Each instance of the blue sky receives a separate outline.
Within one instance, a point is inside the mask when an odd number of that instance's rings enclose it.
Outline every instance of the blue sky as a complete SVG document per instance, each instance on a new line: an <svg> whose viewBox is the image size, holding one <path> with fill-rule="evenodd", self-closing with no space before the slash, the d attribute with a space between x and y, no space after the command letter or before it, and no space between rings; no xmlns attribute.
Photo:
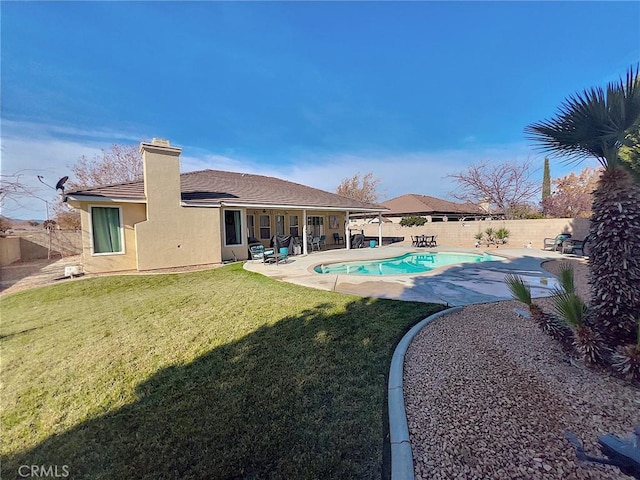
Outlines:
<svg viewBox="0 0 640 480"><path fill-rule="evenodd" d="M553 116L563 99L571 93L615 80L640 59L640 2L95 2L1 2L2 174L20 173L41 198L50 199L53 193L35 180L38 174L54 184L82 154L91 157L112 143L135 144L160 136L183 148L182 171L212 168L277 176L331 191L347 176L372 172L382 179L381 190L386 199L409 192L445 197L456 188L445 175L463 170L470 162L531 159L542 166L543 157L523 135L525 125ZM44 202L33 198L2 213L21 218L44 218ZM571 169L552 158L552 178L566 174Z"/></svg>

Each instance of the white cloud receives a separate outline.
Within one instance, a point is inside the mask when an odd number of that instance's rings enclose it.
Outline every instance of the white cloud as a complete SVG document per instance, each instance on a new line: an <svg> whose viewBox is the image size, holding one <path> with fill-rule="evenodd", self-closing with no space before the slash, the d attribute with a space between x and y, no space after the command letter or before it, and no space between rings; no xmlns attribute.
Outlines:
<svg viewBox="0 0 640 480"><path fill-rule="evenodd" d="M370 172L381 179L380 189L386 199L409 193L421 194L447 198L449 193L455 189L455 184L446 176L462 170L471 163L483 160L489 160L499 162L527 159L528 151L525 146L520 143L493 147L425 152L396 153L379 155L330 155L302 159L289 169L280 169L278 176L333 192L342 179L359 172L363 174Z"/></svg>
<svg viewBox="0 0 640 480"><path fill-rule="evenodd" d="M2 121L2 141L0 148L2 155L2 176L19 175L19 180L34 194L35 198L22 198L17 202L10 202L5 205L2 214L11 217L44 219L47 213L46 202L51 206L58 200L56 192L39 181L38 176L42 176L45 183L52 186L62 177L69 174L69 167L83 155L91 157L100 152L105 145L87 138L95 138L87 134L83 140L63 138L71 133L68 131L66 135L61 135L61 129L24 122Z"/></svg>
<svg viewBox="0 0 640 480"><path fill-rule="evenodd" d="M487 160L498 162L523 160L530 157L540 164L540 180L542 181L542 164L544 156L532 153L530 148L525 142L501 145L472 147L429 152L375 153L338 153L334 154L307 152L276 162L222 155L195 147L185 146L181 158L181 168L183 172L201 170L206 168L252 173L277 177L333 192L341 180L359 172L363 174L370 172L382 179L380 187L384 200L408 193L422 194L445 198L455 189L455 184L445 176L464 170L471 163ZM44 218L46 214L44 200L54 202L57 193L38 182L37 175L44 176L46 182L53 186L60 177L69 174L69 167L83 155L92 157L114 142L136 143L145 138L123 133L110 134L106 131L87 131L30 124L25 122L3 122L2 155L2 175L21 173L21 178L40 198L27 199L3 214L20 218ZM571 170L578 171L591 163L570 167L552 160L551 169L553 178L567 174Z"/></svg>

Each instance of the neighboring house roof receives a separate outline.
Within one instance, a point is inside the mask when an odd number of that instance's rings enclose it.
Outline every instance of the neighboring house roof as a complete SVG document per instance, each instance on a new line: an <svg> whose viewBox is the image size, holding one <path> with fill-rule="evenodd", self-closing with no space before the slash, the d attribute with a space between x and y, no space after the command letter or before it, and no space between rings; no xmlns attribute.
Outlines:
<svg viewBox="0 0 640 480"><path fill-rule="evenodd" d="M406 194L380 203L391 211L384 213L388 216L414 214L430 214L434 213L441 214L456 214L479 215L485 213L481 208L470 203L460 204L430 196L414 194Z"/></svg>
<svg viewBox="0 0 640 480"><path fill-rule="evenodd" d="M329 208L357 211L377 211L386 210L386 207L362 202L318 189L273 177L252 174L212 170L200 171L180 174L182 202L187 205L219 205L269 207L290 207ZM131 182L66 192L67 196L78 201L102 199L146 202L143 180Z"/></svg>

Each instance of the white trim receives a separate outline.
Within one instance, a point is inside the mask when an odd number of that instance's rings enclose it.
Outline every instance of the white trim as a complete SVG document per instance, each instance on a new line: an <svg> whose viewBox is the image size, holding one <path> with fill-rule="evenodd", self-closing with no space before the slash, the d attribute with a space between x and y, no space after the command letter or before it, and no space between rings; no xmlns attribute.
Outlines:
<svg viewBox="0 0 640 480"><path fill-rule="evenodd" d="M266 204L256 204L233 202L205 203L196 203L188 201L180 201L180 206L187 207L214 208L228 207L252 209L263 209L302 210L304 209L314 211L335 211L342 212L346 211L367 213L389 211L389 209L384 207L378 208L342 207L320 206L296 205ZM148 200L137 198L121 198L97 196L85 196L65 195L65 198L73 201L84 202L124 203L135 203L146 204Z"/></svg>
<svg viewBox="0 0 640 480"><path fill-rule="evenodd" d="M272 231L273 233L271 222L271 216L273 215L266 213L259 213L258 216L258 235L257 239L260 241L265 240L269 240L274 237ZM269 220L269 226L268 224L269 232L269 237L267 238L263 238L262 235L262 228L266 228L268 227L263 227L261 221L260 222L261 217L265 217L266 216Z"/></svg>
<svg viewBox="0 0 640 480"><path fill-rule="evenodd" d="M132 203L147 204L147 199L123 198L117 198L97 196L83 196L65 195L65 199L69 199L74 201L83 202L92 202L115 203Z"/></svg>
<svg viewBox="0 0 640 480"><path fill-rule="evenodd" d="M227 207L253 209L270 209L293 210L330 211L342 212L346 211L368 213L373 213L385 211L389 211L388 207L376 209L369 208L347 207L316 206L300 205L262 204L255 204L232 202L206 203L195 203L188 201L181 201L179 206L186 207L209 208L216 208ZM84 202L124 203L133 203L146 204L148 200L137 198L122 198L95 196L82 196L66 195L65 198L73 201Z"/></svg>
<svg viewBox="0 0 640 480"><path fill-rule="evenodd" d="M320 207L305 205L281 205L254 203L220 202L220 205L227 207L243 207L248 209L257 208L268 208L272 210L311 210L343 212L348 210L352 212L382 212L390 210L384 207L377 208L353 207L338 207L320 206Z"/></svg>
<svg viewBox="0 0 640 480"><path fill-rule="evenodd" d="M125 232L124 225L122 207L120 206L110 206L90 204L88 207L89 224L90 246L90 250L91 256L101 256L122 255L126 254ZM93 213L92 208L115 208L119 210L119 223L122 251L118 252L113 252L95 253L94 250Z"/></svg>
<svg viewBox="0 0 640 480"><path fill-rule="evenodd" d="M350 211L346 211L345 226L345 241L346 249L349 250L351 249L351 243L350 245L351 240L350 219Z"/></svg>
<svg viewBox="0 0 640 480"><path fill-rule="evenodd" d="M242 205L224 205L220 203L218 204L195 204L183 201L181 201L179 206L186 207L190 207L211 208L220 208L224 206L235 207L245 207Z"/></svg>
<svg viewBox="0 0 640 480"><path fill-rule="evenodd" d="M303 254L306 255L308 254L308 239L307 218L307 213L306 209L303 209L303 224L302 222L303 231L302 235L303 241Z"/></svg>

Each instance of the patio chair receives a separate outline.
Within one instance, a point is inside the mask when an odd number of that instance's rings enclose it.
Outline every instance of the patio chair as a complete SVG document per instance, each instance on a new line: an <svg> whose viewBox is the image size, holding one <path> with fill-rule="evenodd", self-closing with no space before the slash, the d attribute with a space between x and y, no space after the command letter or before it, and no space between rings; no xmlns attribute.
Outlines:
<svg viewBox="0 0 640 480"><path fill-rule="evenodd" d="M321 249L324 245L324 248L326 248L326 235L321 235L320 238L319 242Z"/></svg>
<svg viewBox="0 0 640 480"><path fill-rule="evenodd" d="M279 250L279 261L281 261L284 263L286 263L288 259L288 248L286 247L281 247Z"/></svg>
<svg viewBox="0 0 640 480"><path fill-rule="evenodd" d="M267 264L272 263L278 264L280 256L276 251L274 248L264 249L263 259L263 263Z"/></svg>
<svg viewBox="0 0 640 480"><path fill-rule="evenodd" d="M344 237L340 236L339 233L335 232L333 234L334 244L339 245L337 244L344 243Z"/></svg>
<svg viewBox="0 0 640 480"><path fill-rule="evenodd" d="M314 250L320 250L320 236L313 236L310 242L312 252Z"/></svg>
<svg viewBox="0 0 640 480"><path fill-rule="evenodd" d="M265 250L263 245L254 245L249 247L250 254L251 256L251 260L259 260L264 258L264 250Z"/></svg>
<svg viewBox="0 0 640 480"><path fill-rule="evenodd" d="M557 251L561 250L563 241L564 241L572 237L570 233L563 233L558 235L554 238L545 238L543 244L543 250L549 249L553 251Z"/></svg>
<svg viewBox="0 0 640 480"><path fill-rule="evenodd" d="M578 250L583 257L585 255L584 248L585 243L587 242L589 237L588 236L583 240L573 239L571 238L564 240L561 245L561 254L576 254Z"/></svg>

